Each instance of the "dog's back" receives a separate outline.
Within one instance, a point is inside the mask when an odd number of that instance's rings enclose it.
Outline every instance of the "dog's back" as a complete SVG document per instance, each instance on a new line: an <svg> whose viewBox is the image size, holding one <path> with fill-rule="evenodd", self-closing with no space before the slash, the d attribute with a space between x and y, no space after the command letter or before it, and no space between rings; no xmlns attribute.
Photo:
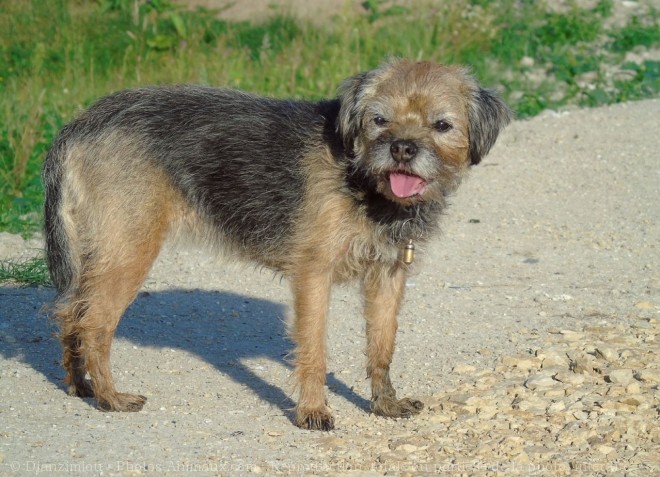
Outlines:
<svg viewBox="0 0 660 477"><path fill-rule="evenodd" d="M99 229L126 230L123 237L150 234L151 221L167 217L187 220L199 235L220 233L222 241L250 257L271 255L287 238L303 197L305 179L300 160L310 147L323 147L324 138L333 134L337 104L279 100L256 97L239 91L198 86L169 86L124 91L102 99L61 131L44 163L43 180L45 187L45 230L49 267L58 291L63 294L80 278L80 257L93 255ZM182 210L170 210L173 200L182 204ZM94 236L81 237L80 232L92 228ZM124 216L126 224L115 223ZM218 237L209 237L210 241L217 242ZM192 218L189 207L197 214Z"/></svg>

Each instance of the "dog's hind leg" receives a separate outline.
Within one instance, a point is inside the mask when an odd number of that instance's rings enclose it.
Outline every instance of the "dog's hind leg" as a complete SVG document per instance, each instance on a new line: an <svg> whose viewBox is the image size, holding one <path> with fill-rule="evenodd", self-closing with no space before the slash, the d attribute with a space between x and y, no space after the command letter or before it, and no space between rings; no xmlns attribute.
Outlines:
<svg viewBox="0 0 660 477"><path fill-rule="evenodd" d="M60 325L60 337L63 348L63 356L62 363L66 373L65 382L68 386L68 393L73 396L84 397L94 397L94 393L92 389L91 384L86 378L86 373L85 364L80 353L80 340L77 330L77 324L84 313L80 309L80 305L72 303L67 306L60 309L55 313Z"/></svg>
<svg viewBox="0 0 660 477"><path fill-rule="evenodd" d="M175 218L175 211L181 211L181 197L173 188L165 173L142 161L136 161L130 164L120 162L101 150L98 156L105 157L106 161L74 163L72 158L67 173L63 175L61 199L57 207L57 215L66 226L66 239L53 237L52 241L68 241L67 252L71 273L67 274L66 287L58 287L59 295L55 310L61 329L60 336L64 348L63 361L70 394L83 397L94 396L101 410L136 411L141 409L145 401L143 396L120 393L115 389L110 366L110 353L113 336L122 314L134 299L157 256ZM84 173L75 167L80 164L87 164Z"/></svg>
<svg viewBox="0 0 660 477"><path fill-rule="evenodd" d="M166 215L155 213L147 207L141 209L140 214L129 214L120 218L106 218L103 228L95 232L93 240L94 245L83 261L80 286L76 297L73 302L77 309L71 316L67 325L69 329L68 342L64 340L66 361L66 347L76 346L68 351L70 358L67 371L71 382L78 394L87 395L87 386L83 384L83 372L88 372L91 382L91 389L100 409L115 411L136 411L141 409L146 399L142 396L117 392L114 385L110 365L111 346L116 328L123 313L134 299L159 252L169 230L169 221Z"/></svg>
<svg viewBox="0 0 660 477"><path fill-rule="evenodd" d="M120 240L114 253L108 250L98 251L103 257L88 257L84 263L79 289L65 306L60 305L56 313L61 329L60 337L64 348L63 359L70 394L82 397L96 397L99 409L118 411L139 411L146 400L141 396L118 393L114 386L110 366L110 351L115 330L124 311L134 299L160 249L165 233L151 228L151 239L136 241L125 237ZM84 377L89 374L90 382Z"/></svg>
<svg viewBox="0 0 660 477"><path fill-rule="evenodd" d="M79 390L80 371L83 367L79 365L84 363L84 369L90 375L92 392L97 400L99 409L109 411L137 411L141 409L146 399L142 396L117 392L114 385L110 364L110 350L115 331L123 312L134 299L160 249L160 244L157 238L145 243L133 244L123 250L124 258L132 257L132 260L109 261L103 264L91 263L83 278L82 309L74 324L77 348L78 362L71 363L79 367L70 366L69 372Z"/></svg>

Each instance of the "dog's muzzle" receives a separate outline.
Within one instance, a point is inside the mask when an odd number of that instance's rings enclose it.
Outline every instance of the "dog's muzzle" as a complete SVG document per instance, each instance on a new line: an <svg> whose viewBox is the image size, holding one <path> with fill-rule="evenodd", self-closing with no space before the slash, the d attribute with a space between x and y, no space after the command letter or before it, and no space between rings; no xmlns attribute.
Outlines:
<svg viewBox="0 0 660 477"><path fill-rule="evenodd" d="M415 141L398 139L391 143L390 148L390 153L393 160L399 164L400 169L393 171L389 174L390 187L394 195L400 198L406 198L423 193L426 186L426 181L421 177L407 170L404 166L411 162L417 156L419 149Z"/></svg>

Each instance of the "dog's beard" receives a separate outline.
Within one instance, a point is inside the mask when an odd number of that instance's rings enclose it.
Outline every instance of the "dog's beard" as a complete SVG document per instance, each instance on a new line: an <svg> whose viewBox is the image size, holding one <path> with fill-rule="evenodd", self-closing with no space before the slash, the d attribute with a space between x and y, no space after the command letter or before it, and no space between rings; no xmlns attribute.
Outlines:
<svg viewBox="0 0 660 477"><path fill-rule="evenodd" d="M393 178L384 176L384 172L377 172L369 168L361 167L360 161L347 164L347 184L354 198L364 210L367 216L381 227L383 235L393 244L398 244L413 239L422 239L427 237L435 230L440 215L446 204L444 195L431 192L423 191L394 201L391 190L387 191L383 187L392 187L389 183ZM420 186L416 179L411 179L412 185L404 185L406 194ZM433 196L433 200L424 200L428 196ZM434 189L438 185L430 184Z"/></svg>

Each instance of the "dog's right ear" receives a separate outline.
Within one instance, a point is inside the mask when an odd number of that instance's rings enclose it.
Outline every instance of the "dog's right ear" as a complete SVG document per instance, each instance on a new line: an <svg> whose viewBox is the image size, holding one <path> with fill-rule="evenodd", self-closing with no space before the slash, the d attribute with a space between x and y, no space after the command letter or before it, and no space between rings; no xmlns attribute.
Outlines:
<svg viewBox="0 0 660 477"><path fill-rule="evenodd" d="M355 142L362 126L362 122L365 85L368 83L369 73L365 72L347 79L341 84L338 90L338 97L340 104L340 108L336 128L342 140L346 154L349 156L355 156Z"/></svg>

